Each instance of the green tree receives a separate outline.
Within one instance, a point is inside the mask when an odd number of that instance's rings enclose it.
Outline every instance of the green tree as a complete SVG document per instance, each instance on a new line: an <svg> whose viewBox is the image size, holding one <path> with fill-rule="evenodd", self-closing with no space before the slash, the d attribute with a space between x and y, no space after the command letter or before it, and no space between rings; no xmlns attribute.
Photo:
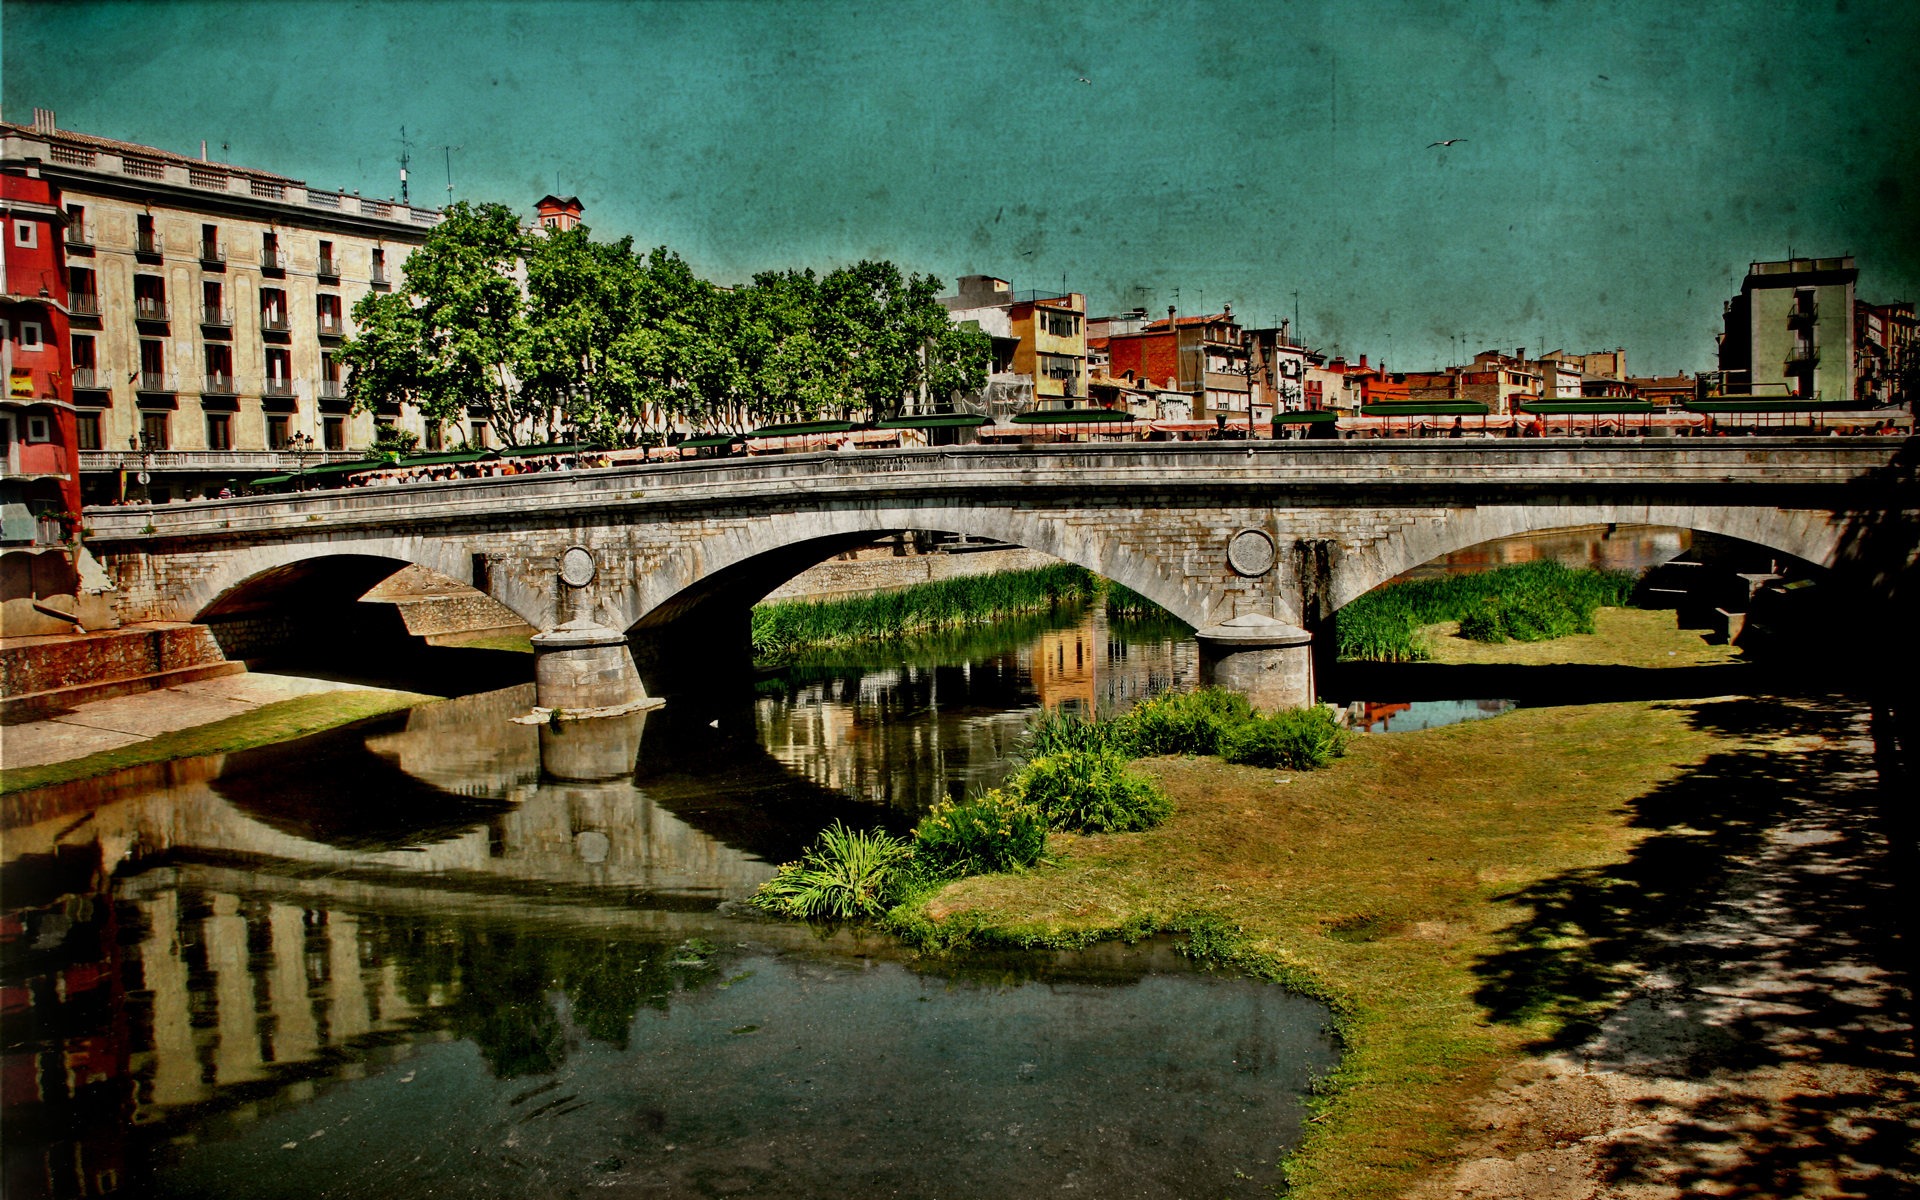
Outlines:
<svg viewBox="0 0 1920 1200"><path fill-rule="evenodd" d="M954 327L937 298L942 282L935 276L905 275L892 263L868 261L830 273L821 283L819 329L829 362L844 383L847 403L876 420L898 415L909 401L919 404L983 385L990 345L983 334Z"/></svg>
<svg viewBox="0 0 1920 1200"><path fill-rule="evenodd" d="M547 441L558 441L563 434L606 445L631 445L636 440L630 416L645 402L641 381L620 351L639 318L644 268L633 252L631 238L611 243L593 242L585 225L536 238L527 255L527 316L518 369L522 381L523 409L537 409Z"/></svg>
<svg viewBox="0 0 1920 1200"><path fill-rule="evenodd" d="M344 346L342 354L351 366L350 391L356 411L371 411L382 405L411 405L430 421L461 423L470 411L482 411L503 442L514 445L529 422L514 368L521 356L526 330L523 296L516 275L523 248L521 228L511 209L495 203L474 205L457 201L403 265L403 288L390 295L368 295L353 310L363 332Z"/></svg>

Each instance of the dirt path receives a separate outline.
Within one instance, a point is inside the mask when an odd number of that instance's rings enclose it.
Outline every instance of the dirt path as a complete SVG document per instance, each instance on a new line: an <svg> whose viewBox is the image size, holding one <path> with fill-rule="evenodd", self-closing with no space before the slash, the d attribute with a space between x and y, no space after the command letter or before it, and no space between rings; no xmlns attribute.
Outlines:
<svg viewBox="0 0 1920 1200"><path fill-rule="evenodd" d="M1893 824L1913 802L1879 779L1862 712L1838 705L1777 705L1748 730L1765 752L1717 760L1720 803L1649 838L1694 844L1665 847L1673 871L1719 870L1718 887L1673 923L1630 938L1636 952L1611 962L1634 979L1625 1001L1575 1042L1530 1061L1482 1101L1476 1112L1477 1135L1453 1175L1414 1192L1418 1200L1629 1200L1690 1196L1908 1196L1920 1194L1920 1079L1914 1056L1910 928L1915 907L1911 826Z"/></svg>

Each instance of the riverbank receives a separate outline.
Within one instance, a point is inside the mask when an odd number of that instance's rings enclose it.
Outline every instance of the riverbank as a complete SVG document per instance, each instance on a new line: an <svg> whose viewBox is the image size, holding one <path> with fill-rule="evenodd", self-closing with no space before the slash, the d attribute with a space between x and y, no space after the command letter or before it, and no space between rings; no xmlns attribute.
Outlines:
<svg viewBox="0 0 1920 1200"><path fill-rule="evenodd" d="M1845 701L1715 699L1544 707L1425 732L1359 738L1347 759L1313 774L1239 768L1210 759L1153 759L1137 763L1176 799L1174 818L1147 834L1052 838L1053 864L1024 874L969 878L943 889L924 908L930 939L1050 946L1162 928L1198 928L1203 949L1332 1001L1347 1052L1288 1171L1297 1196L1310 1197L1675 1196L1706 1193L1801 1194L1805 1180L1880 1180L1911 1149L1879 1133L1914 1118L1912 1062L1887 1048L1911 1036L1887 939L1901 906L1872 891L1886 885L1888 844L1860 831L1873 767ZM1802 960L1787 1007L1771 1011L1782 972L1751 971L1731 994L1714 994L1730 973L1708 969L1733 924L1754 954L1788 944ZM1625 614L1637 639L1615 658L1682 660L1698 639L1672 627L1672 613ZM1753 854L1768 850L1801 861L1808 902L1759 896ZM1854 835L1794 831L1802 809L1852 804ZM1854 1142L1819 1126L1823 1101L1859 1124ZM1560 652L1562 661L1608 662L1600 636ZM1584 1072L1582 1053L1618 1064L1610 1088ZM1814 1033L1795 1051L1781 1034L1812 1008ZM1650 1130L1643 1101L1664 1103L1678 1127ZM1743 668L1689 665L1727 673L1730 692L1751 678ZM1831 846L1852 851L1848 870L1831 876ZM1753 1181L1791 1177L1796 1186L1774 1190Z"/></svg>
<svg viewBox="0 0 1920 1200"><path fill-rule="evenodd" d="M1059 563L1035 569L964 576L868 595L820 601L784 601L756 604L751 613L751 638L755 659L777 662L810 650L890 640L985 623L999 618L1050 610L1061 605L1085 602L1100 594L1104 582L1090 571L1071 564Z"/></svg>
<svg viewBox="0 0 1920 1200"><path fill-rule="evenodd" d="M439 698L419 693L357 686L298 676L246 673L81 705L56 718L0 728L0 795L107 774L123 768L209 754L226 753L281 742Z"/></svg>

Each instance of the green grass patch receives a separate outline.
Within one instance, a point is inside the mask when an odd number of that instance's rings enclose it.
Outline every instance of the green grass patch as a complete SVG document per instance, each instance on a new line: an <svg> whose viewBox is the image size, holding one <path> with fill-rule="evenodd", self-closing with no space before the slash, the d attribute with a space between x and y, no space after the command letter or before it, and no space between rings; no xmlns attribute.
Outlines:
<svg viewBox="0 0 1920 1200"><path fill-rule="evenodd" d="M1303 771L1323 768L1345 753L1351 734L1337 722L1332 711L1322 705L1307 709L1288 710L1264 716L1257 716L1227 729L1220 738L1219 756L1228 763Z"/></svg>
<svg viewBox="0 0 1920 1200"><path fill-rule="evenodd" d="M1527 986L1570 991L1516 1014L1488 1008L1488 963L1533 963L1524 933L1537 923L1532 900L1544 881L1601 877L1620 867L1647 831L1632 824L1635 801L1668 789L1724 742L1675 704L1630 703L1517 711L1496 719L1395 736L1358 739L1329 769L1277 778L1272 769L1232 765L1212 757L1163 757L1137 763L1175 802L1167 822L1140 834L1052 839L1046 866L1022 873L975 876L909 898L887 918L888 927L926 947L1067 947L1167 930L1182 932L1194 957L1327 999L1345 1050L1340 1065L1309 1103L1317 1111L1304 1143L1270 1185L1315 1200L1395 1197L1450 1163L1474 1099L1592 998L1586 972L1535 971ZM1554 935L1575 958L1617 948L1574 925Z"/></svg>
<svg viewBox="0 0 1920 1200"><path fill-rule="evenodd" d="M1555 561L1543 560L1476 573L1390 584L1356 599L1334 614L1339 657L1390 662L1429 660L1433 650L1423 628L1444 622L1459 622L1460 636L1487 642L1546 640L1593 631L1594 612L1601 607L1625 607L1629 602L1638 577L1631 572L1569 567Z"/></svg>
<svg viewBox="0 0 1920 1200"><path fill-rule="evenodd" d="M352 722L432 701L439 697L399 691L345 690L276 701L253 711L72 760L0 771L0 795L100 776L128 767L213 754L229 753L301 737Z"/></svg>
<svg viewBox="0 0 1920 1200"><path fill-rule="evenodd" d="M1100 593L1101 580L1091 572L1070 564L1058 564L1026 571L1002 572L937 581L874 595L822 601L786 601L757 605L752 612L752 646L757 659L782 661L809 649L884 639L959 627L1012 614L1042 612L1061 606L1086 603Z"/></svg>
<svg viewBox="0 0 1920 1200"><path fill-rule="evenodd" d="M938 805L919 822L914 832L916 869L928 879L946 879L1025 868L1040 860L1045 850L1048 825L1041 812L1015 792L993 789L963 802Z"/></svg>
<svg viewBox="0 0 1920 1200"><path fill-rule="evenodd" d="M1151 781L1127 769L1126 758L1112 749L1070 749L1033 759L1010 780L1007 788L1035 809L1048 827L1072 832L1091 833L1133 832L1159 826L1172 812L1171 800Z"/></svg>

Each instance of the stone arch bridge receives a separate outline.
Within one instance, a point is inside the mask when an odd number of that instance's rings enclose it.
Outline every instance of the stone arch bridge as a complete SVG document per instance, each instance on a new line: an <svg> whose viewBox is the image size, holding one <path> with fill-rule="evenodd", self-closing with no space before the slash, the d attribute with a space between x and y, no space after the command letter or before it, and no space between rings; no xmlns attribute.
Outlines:
<svg viewBox="0 0 1920 1200"><path fill-rule="evenodd" d="M715 460L90 511L91 544L114 580L122 619L209 622L243 653L249 637L301 635L285 625L329 602L350 600L409 563L482 589L543 632L543 650L626 656L627 637L645 660L662 647L743 643L750 605L803 568L883 534L924 528L1012 542L1085 566L1154 600L1196 628L1253 615L1313 630L1340 606L1423 561L1500 536L1579 525L1639 522L1720 534L1828 568L1878 601L1910 603L1920 513L1914 446L1894 439L1661 439L1117 444L939 448Z"/></svg>

